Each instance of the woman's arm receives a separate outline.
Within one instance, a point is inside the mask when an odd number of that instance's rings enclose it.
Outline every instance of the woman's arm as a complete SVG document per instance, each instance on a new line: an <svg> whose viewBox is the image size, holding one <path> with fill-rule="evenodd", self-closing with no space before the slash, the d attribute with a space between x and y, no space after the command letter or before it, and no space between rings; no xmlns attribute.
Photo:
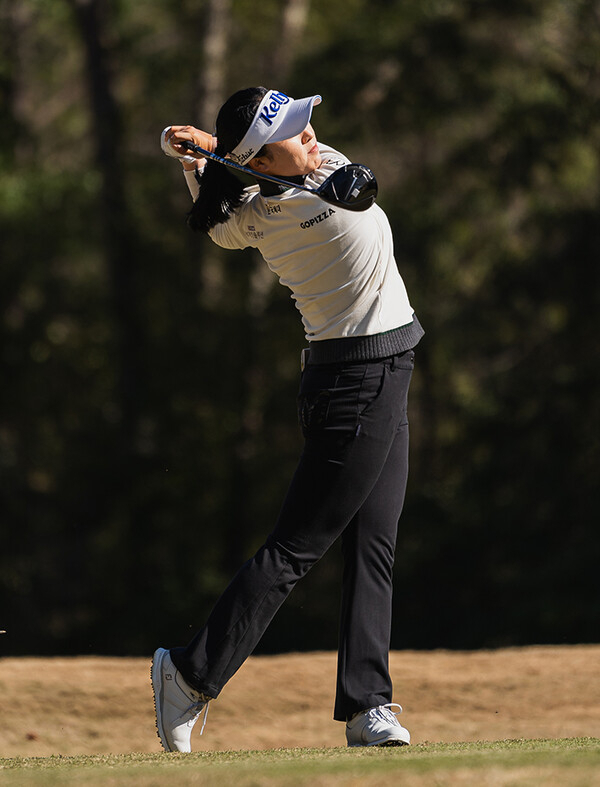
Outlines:
<svg viewBox="0 0 600 787"><path fill-rule="evenodd" d="M161 136L161 148L166 155L179 159L182 164L187 185L193 200L197 198L199 191L199 185L195 175L197 171L201 173L206 163L207 159L196 153L190 151L180 145L183 140L191 141L195 144L212 152L216 148L217 140L213 136L190 125L184 126L170 126L165 128Z"/></svg>
<svg viewBox="0 0 600 787"><path fill-rule="evenodd" d="M188 216L188 223L192 229L208 232L218 224L234 225L230 220L236 209L241 207L247 199L247 191L236 176L227 172L226 168L219 164L214 164L214 170L206 166L208 159L199 154L189 150L181 144L186 140L212 153L217 147L217 139L208 133L189 125L178 125L165 128L161 136L161 148L167 156L179 159L182 164L186 182L194 203L193 207ZM216 243L227 248L244 248L248 245L247 238L232 226L228 226L228 230L216 233L217 237L211 236ZM197 176L202 173L202 180Z"/></svg>

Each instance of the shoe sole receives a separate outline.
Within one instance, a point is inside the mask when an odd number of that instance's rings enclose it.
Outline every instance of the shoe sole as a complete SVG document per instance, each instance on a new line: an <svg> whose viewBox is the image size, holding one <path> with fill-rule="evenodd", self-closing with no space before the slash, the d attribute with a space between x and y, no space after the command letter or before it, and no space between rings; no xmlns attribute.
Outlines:
<svg viewBox="0 0 600 787"><path fill-rule="evenodd" d="M392 739L385 741L380 742L364 743L360 743L348 744L348 747L353 748L376 747L393 747L410 746L409 742L404 741L399 739Z"/></svg>
<svg viewBox="0 0 600 787"><path fill-rule="evenodd" d="M405 729L406 737L399 737L392 735L388 737L382 737L367 743L362 741L353 743L348 743L348 747L371 747L375 746L380 747L391 747L406 746L410 745L410 733Z"/></svg>
<svg viewBox="0 0 600 787"><path fill-rule="evenodd" d="M406 741L398 739L393 739L391 740L385 741L381 743L373 744L380 747L395 747L408 746L411 744Z"/></svg>
<svg viewBox="0 0 600 787"><path fill-rule="evenodd" d="M163 686L162 675L162 666L165 656L168 652L166 649L160 648L155 651L153 656L151 668L151 680L153 691L156 725L156 730L162 746L165 751L172 751L172 749L167 745L162 722L162 713L161 715Z"/></svg>

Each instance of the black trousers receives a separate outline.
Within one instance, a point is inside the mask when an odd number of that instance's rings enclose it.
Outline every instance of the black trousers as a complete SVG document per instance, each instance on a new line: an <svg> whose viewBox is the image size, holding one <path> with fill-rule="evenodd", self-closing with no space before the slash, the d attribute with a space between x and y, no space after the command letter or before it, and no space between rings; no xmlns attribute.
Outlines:
<svg viewBox="0 0 600 787"><path fill-rule="evenodd" d="M392 608L392 574L398 522L403 505L408 471L407 395L414 362L413 350L392 357L369 362L306 366L301 381L297 408L306 443L274 529L258 552L244 564L215 605L205 625L185 648L172 648L171 657L187 682L199 691L215 698L256 646L273 617L298 580L323 556L329 547L341 536L344 562L336 697L334 719L345 721L358 711L392 701L392 685L388 669Z"/></svg>

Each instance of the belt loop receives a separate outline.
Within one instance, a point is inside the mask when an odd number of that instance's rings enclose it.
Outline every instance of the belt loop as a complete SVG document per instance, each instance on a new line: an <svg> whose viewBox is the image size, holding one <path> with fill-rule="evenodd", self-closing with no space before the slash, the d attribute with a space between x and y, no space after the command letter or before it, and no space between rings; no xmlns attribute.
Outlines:
<svg viewBox="0 0 600 787"><path fill-rule="evenodd" d="M310 354L310 349L308 348L303 348L301 352L301 371L303 372L305 368L305 367L308 363Z"/></svg>

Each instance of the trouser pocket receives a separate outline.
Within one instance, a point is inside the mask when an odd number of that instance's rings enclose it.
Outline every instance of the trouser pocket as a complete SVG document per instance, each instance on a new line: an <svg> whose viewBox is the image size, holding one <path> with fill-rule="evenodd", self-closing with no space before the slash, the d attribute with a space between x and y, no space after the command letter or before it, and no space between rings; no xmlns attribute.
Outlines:
<svg viewBox="0 0 600 787"><path fill-rule="evenodd" d="M385 364L381 362L366 363L331 366L308 366L303 373L298 400L298 419L305 437L322 435L328 432L354 434L358 426L361 415L377 397L381 390L385 373Z"/></svg>

